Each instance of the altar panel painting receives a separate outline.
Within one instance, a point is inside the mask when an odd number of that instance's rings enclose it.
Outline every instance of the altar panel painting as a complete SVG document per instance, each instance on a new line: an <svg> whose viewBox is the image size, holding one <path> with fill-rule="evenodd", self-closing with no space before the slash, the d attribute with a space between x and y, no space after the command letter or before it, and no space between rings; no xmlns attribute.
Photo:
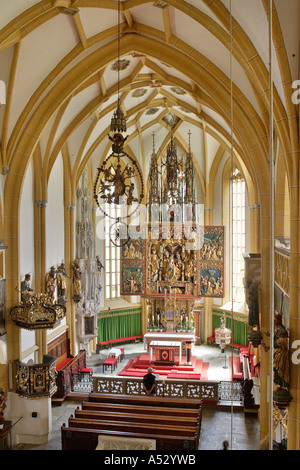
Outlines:
<svg viewBox="0 0 300 470"><path fill-rule="evenodd" d="M211 297L224 298L224 245L225 247L224 238L224 226L205 226L204 229L203 244L200 250L200 262L199 266L200 276L200 296L205 297Z"/></svg>
<svg viewBox="0 0 300 470"><path fill-rule="evenodd" d="M145 273L145 232L143 227L131 227L131 229L127 243L121 246L121 295L144 295Z"/></svg>
<svg viewBox="0 0 300 470"><path fill-rule="evenodd" d="M220 298L224 297L224 287L223 264L215 262L206 262L200 261L200 295L203 297L216 297Z"/></svg>
<svg viewBox="0 0 300 470"><path fill-rule="evenodd" d="M213 261L224 262L224 226L205 226L204 229L203 240L203 244L200 250L200 260Z"/></svg>
<svg viewBox="0 0 300 470"><path fill-rule="evenodd" d="M121 268L121 295L142 295L144 292L144 274L143 263L133 261L128 259L128 262L123 262Z"/></svg>

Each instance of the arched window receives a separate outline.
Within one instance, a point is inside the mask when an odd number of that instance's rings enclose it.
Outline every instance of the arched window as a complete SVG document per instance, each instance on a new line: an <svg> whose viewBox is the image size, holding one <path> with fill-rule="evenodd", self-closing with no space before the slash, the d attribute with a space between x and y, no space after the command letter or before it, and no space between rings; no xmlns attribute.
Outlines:
<svg viewBox="0 0 300 470"><path fill-rule="evenodd" d="M232 181L232 293L233 301L244 303L245 301L245 291L243 283L243 279L245 274L244 269L244 260L243 253L245 252L246 238L246 219L245 215L246 203L246 186L245 181L239 171L236 169L233 174Z"/></svg>
<svg viewBox="0 0 300 470"><path fill-rule="evenodd" d="M120 217L121 213L120 205L105 203L105 213L109 215L105 215L105 295L106 299L114 299L120 297L120 247L113 243L111 235L113 225L115 220Z"/></svg>

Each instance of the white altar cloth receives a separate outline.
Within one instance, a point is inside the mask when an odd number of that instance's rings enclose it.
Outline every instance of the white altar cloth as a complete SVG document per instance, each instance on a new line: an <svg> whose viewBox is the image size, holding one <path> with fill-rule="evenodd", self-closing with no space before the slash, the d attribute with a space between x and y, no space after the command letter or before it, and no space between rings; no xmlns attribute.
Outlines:
<svg viewBox="0 0 300 470"><path fill-rule="evenodd" d="M146 332L144 335L144 350L148 350L150 342L153 341L174 341L184 343L187 341L191 341L192 343L191 350L191 354L193 354L193 348L195 341L195 331L191 331L193 332L180 333L156 332Z"/></svg>
<svg viewBox="0 0 300 470"><path fill-rule="evenodd" d="M108 356L113 355L115 355L116 358L120 358L118 357L121 356L122 352L121 349L115 348L111 348L108 353Z"/></svg>

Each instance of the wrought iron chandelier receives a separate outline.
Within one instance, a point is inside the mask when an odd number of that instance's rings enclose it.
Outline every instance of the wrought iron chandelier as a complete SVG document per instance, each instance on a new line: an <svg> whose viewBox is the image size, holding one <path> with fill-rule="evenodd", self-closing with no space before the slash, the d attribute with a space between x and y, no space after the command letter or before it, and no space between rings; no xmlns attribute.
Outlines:
<svg viewBox="0 0 300 470"><path fill-rule="evenodd" d="M136 206L140 203L144 196L142 174L135 160L125 152L124 147L125 142L128 136L123 137L123 133L127 131L126 120L120 104L120 79L119 75L120 51L120 1L118 1L118 58L117 62L118 80L118 87L117 108L112 117L110 127L110 133L108 136L112 143L112 152L104 161L98 171L94 187L94 197L100 210L107 216L116 220L117 218L106 211L102 204L122 204L128 206L135 204ZM140 193L138 196L135 184L132 180L135 178L139 180ZM133 211L124 215L119 219L125 219L133 215Z"/></svg>
<svg viewBox="0 0 300 470"><path fill-rule="evenodd" d="M144 189L142 173L134 158L127 154L124 149L124 146L128 136L122 136L127 131L126 120L120 104L120 4L120 0L118 0L118 58L116 65L118 74L117 85L117 107L110 122L110 134L107 136L112 143L111 147L112 151L99 168L97 174L94 186L94 198L101 212L107 217L114 220L110 230L110 237L112 242L116 245L121 245L128 242L128 236L121 240L121 234L128 233L127 225L124 221L132 216L137 210L144 196ZM122 205L123 209L121 214L108 209L108 205ZM134 184L137 180L138 185Z"/></svg>

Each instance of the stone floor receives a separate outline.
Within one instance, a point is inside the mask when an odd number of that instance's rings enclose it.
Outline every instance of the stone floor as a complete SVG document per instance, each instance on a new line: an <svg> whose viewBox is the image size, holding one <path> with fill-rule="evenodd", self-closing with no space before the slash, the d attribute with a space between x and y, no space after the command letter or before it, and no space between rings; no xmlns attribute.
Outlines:
<svg viewBox="0 0 300 470"><path fill-rule="evenodd" d="M221 449L223 440L229 440L232 450L259 450L259 423L257 417L246 417L243 410L220 410L213 407L204 407L203 411L202 426L199 446L199 450L217 450ZM63 423L67 423L69 416L73 413L75 408L80 405L79 401L68 398L62 406L52 406L52 429L49 441L46 445L31 445L19 444L11 450L61 450L61 445L60 428ZM201 345L194 348L193 354L202 358L204 362L209 362L210 364L208 371L208 380L229 380L230 369L224 367L228 362L228 356L232 351L227 352L227 356L226 360L218 347ZM93 367L94 375L99 376L109 376L117 374L125 365L128 360L144 352L144 348L142 343L124 345L125 353L125 360L121 362L115 372L106 371L103 375L101 364L107 356L107 351L102 351L100 355L92 355L87 361L88 366Z"/></svg>

